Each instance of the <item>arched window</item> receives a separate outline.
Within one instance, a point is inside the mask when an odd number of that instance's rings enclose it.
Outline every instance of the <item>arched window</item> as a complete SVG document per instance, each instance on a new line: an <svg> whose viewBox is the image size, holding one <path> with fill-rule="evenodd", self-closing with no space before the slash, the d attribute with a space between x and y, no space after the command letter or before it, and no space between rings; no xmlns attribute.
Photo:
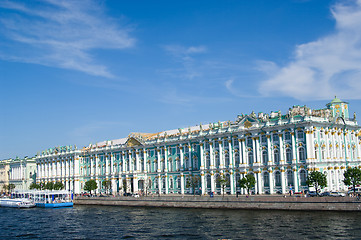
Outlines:
<svg viewBox="0 0 361 240"><path fill-rule="evenodd" d="M206 169L209 169L211 164L210 163L210 155L208 154L207 153L205 157L206 159Z"/></svg>
<svg viewBox="0 0 361 240"><path fill-rule="evenodd" d="M235 154L235 166L238 167L240 163L240 155L237 151Z"/></svg>
<svg viewBox="0 0 361 240"><path fill-rule="evenodd" d="M207 188L209 188L210 190L211 186L211 176L209 175L207 175Z"/></svg>
<svg viewBox="0 0 361 240"><path fill-rule="evenodd" d="M325 160L326 158L326 148L324 147L322 147L321 151L321 155L322 159L320 160Z"/></svg>
<svg viewBox="0 0 361 240"><path fill-rule="evenodd" d="M263 175L264 188L265 187L269 187L269 173L267 172L266 171Z"/></svg>
<svg viewBox="0 0 361 240"><path fill-rule="evenodd" d="M220 175L216 174L218 175L215 175L216 184L216 188L220 188L221 186L220 187L220 182L218 180L220 177Z"/></svg>
<svg viewBox="0 0 361 240"><path fill-rule="evenodd" d="M274 162L275 164L279 164L280 160L279 150L277 149L275 149L274 152Z"/></svg>
<svg viewBox="0 0 361 240"><path fill-rule="evenodd" d="M194 156L193 161L193 170L197 170L198 168L198 157L196 156Z"/></svg>
<svg viewBox="0 0 361 240"><path fill-rule="evenodd" d="M303 139L304 137L304 131L300 130L298 131L297 132L297 138L299 139Z"/></svg>
<svg viewBox="0 0 361 240"><path fill-rule="evenodd" d="M276 171L278 172L275 172L275 185L277 186L281 186L281 176L280 172Z"/></svg>
<svg viewBox="0 0 361 240"><path fill-rule="evenodd" d="M227 179L226 187L229 188L230 186L231 178L230 180L230 175L228 174L226 174L226 181Z"/></svg>
<svg viewBox="0 0 361 240"><path fill-rule="evenodd" d="M277 133L274 133L272 136L273 142L278 142L279 141L279 137Z"/></svg>
<svg viewBox="0 0 361 240"><path fill-rule="evenodd" d="M236 175L236 187L239 188L240 186L239 185L240 175L238 172Z"/></svg>
<svg viewBox="0 0 361 240"><path fill-rule="evenodd" d="M253 164L253 154L250 150L250 152L248 152L248 162L249 164Z"/></svg>
<svg viewBox="0 0 361 240"><path fill-rule="evenodd" d="M302 147L298 149L299 157L299 161L305 161L306 160L305 151L303 147Z"/></svg>
<svg viewBox="0 0 361 240"><path fill-rule="evenodd" d="M172 189L173 189L173 180L171 177L169 180L169 188Z"/></svg>
<svg viewBox="0 0 361 240"><path fill-rule="evenodd" d="M285 132L285 140L291 140L291 136L290 132Z"/></svg>
<svg viewBox="0 0 361 240"><path fill-rule="evenodd" d="M226 169L228 166L229 168L230 162L229 154L227 152L225 155L225 165Z"/></svg>
<svg viewBox="0 0 361 240"><path fill-rule="evenodd" d="M268 159L268 155L267 151L262 151L262 161L264 165L267 165Z"/></svg>
<svg viewBox="0 0 361 240"><path fill-rule="evenodd" d="M181 178L179 175L177 178L177 188L180 189L181 187Z"/></svg>
<svg viewBox="0 0 361 240"><path fill-rule="evenodd" d="M262 135L261 138L261 142L263 143L267 143L267 135Z"/></svg>
<svg viewBox="0 0 361 240"><path fill-rule="evenodd" d="M219 152L216 152L215 157L215 165L217 166L214 166L218 168L220 164L220 157L218 153Z"/></svg>
<svg viewBox="0 0 361 240"><path fill-rule="evenodd" d="M287 148L286 151L286 159L287 163L292 163L292 152L290 148Z"/></svg>
<svg viewBox="0 0 361 240"><path fill-rule="evenodd" d="M162 186L165 190L166 187L166 178L164 177L163 179Z"/></svg>
<svg viewBox="0 0 361 240"><path fill-rule="evenodd" d="M293 171L292 170L288 170L287 173L287 185L290 186L294 186L293 177Z"/></svg>

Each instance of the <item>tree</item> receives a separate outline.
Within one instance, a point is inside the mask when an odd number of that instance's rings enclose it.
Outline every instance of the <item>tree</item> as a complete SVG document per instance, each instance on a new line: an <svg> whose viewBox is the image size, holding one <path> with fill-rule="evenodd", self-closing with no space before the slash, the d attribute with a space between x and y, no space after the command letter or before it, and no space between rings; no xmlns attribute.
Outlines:
<svg viewBox="0 0 361 240"><path fill-rule="evenodd" d="M109 180L104 180L102 183L102 185L104 188L106 192L106 194L108 194L110 189L111 189L111 181Z"/></svg>
<svg viewBox="0 0 361 240"><path fill-rule="evenodd" d="M8 186L9 192L11 193L13 189L17 188L16 187L16 185L12 183L11 182Z"/></svg>
<svg viewBox="0 0 361 240"><path fill-rule="evenodd" d="M228 184L229 184L228 178L227 180L224 175L220 175L222 176L218 176L217 181L221 187L223 195L224 198L225 189L227 185Z"/></svg>
<svg viewBox="0 0 361 240"><path fill-rule="evenodd" d="M186 187L187 188L192 188L193 192L193 195L195 195L195 188L199 187L200 177L197 175L191 175L187 178Z"/></svg>
<svg viewBox="0 0 361 240"><path fill-rule="evenodd" d="M350 186L352 185L353 187L354 195L356 192L356 185L360 185L361 183L361 171L359 168L353 167L355 168L348 168L344 173L344 179L343 181L345 185Z"/></svg>
<svg viewBox="0 0 361 240"><path fill-rule="evenodd" d="M91 192L91 191L96 189L98 188L97 183L94 179L92 179L87 181L86 181L84 186L84 190L87 191L89 191L91 195Z"/></svg>
<svg viewBox="0 0 361 240"><path fill-rule="evenodd" d="M51 190L55 189L54 188L54 183L52 182L48 182L44 185L44 189Z"/></svg>
<svg viewBox="0 0 361 240"><path fill-rule="evenodd" d="M255 186L256 182L256 180L253 174L249 173L246 176L239 180L238 181L240 187L243 188L247 189L248 196L250 193L250 189L251 189Z"/></svg>
<svg viewBox="0 0 361 240"><path fill-rule="evenodd" d="M33 182L34 183L31 183L29 187L30 191L32 189L37 189L37 190L41 189L41 188L40 184L37 184Z"/></svg>
<svg viewBox="0 0 361 240"><path fill-rule="evenodd" d="M319 191L320 190L325 187L327 186L327 178L326 174L317 171L313 171L311 172L310 172L307 178L306 184L309 186L313 186L314 187L316 191L316 195L318 195Z"/></svg>
<svg viewBox="0 0 361 240"><path fill-rule="evenodd" d="M58 181L54 184L53 189L56 190L60 190L64 189L64 184L62 182Z"/></svg>

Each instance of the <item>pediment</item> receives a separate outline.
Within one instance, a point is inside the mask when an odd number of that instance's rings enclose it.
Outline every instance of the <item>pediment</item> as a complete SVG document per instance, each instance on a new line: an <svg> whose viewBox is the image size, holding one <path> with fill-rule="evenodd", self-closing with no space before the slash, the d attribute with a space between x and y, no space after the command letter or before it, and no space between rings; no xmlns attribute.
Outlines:
<svg viewBox="0 0 361 240"><path fill-rule="evenodd" d="M240 126L244 126L245 128L249 128L253 126L254 125L259 123L259 120L256 118L251 117L251 116L246 115L242 117L239 116L237 123Z"/></svg>
<svg viewBox="0 0 361 240"><path fill-rule="evenodd" d="M143 145L140 141L133 137L129 137L127 141L126 140L126 145L129 147L139 146Z"/></svg>

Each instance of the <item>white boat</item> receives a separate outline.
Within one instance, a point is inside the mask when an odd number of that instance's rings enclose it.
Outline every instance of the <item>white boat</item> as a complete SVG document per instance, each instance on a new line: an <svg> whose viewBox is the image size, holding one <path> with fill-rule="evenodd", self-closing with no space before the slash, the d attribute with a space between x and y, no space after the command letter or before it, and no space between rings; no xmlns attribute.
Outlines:
<svg viewBox="0 0 361 240"><path fill-rule="evenodd" d="M36 205L36 207L49 208L54 208L73 207L73 196L72 192L64 190L40 190L42 191L34 190L20 191L22 190L18 191L17 191L13 194L14 198L24 198L33 199Z"/></svg>
<svg viewBox="0 0 361 240"><path fill-rule="evenodd" d="M34 207L37 205L32 200L25 198L9 199L11 198L0 198L0 207L6 207L23 208L29 208Z"/></svg>

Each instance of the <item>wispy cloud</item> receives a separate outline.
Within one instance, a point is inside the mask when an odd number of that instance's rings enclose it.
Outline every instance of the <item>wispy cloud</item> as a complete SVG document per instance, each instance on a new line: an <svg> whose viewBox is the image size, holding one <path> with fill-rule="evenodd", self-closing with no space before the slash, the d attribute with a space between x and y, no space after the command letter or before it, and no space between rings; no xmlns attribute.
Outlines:
<svg viewBox="0 0 361 240"><path fill-rule="evenodd" d="M164 47L165 51L171 55L175 61L181 64L183 66L180 68L176 68L164 70L161 71L166 74L175 76L179 76L186 79L193 79L202 76L202 73L196 63L195 55L205 53L207 52L207 48L204 46L193 46L187 47L179 45L168 45Z"/></svg>
<svg viewBox="0 0 361 240"><path fill-rule="evenodd" d="M42 1L32 2L27 4L7 1L0 2L0 9L1 13L0 22L0 35L3 35L0 42L3 46L0 51L0 58L10 61L15 61L32 63L61 68L76 70L95 76L112 77L112 75L105 65L95 61L91 51L97 49L122 49L132 47L135 43L135 39L129 36L130 28L124 25L119 24L119 20L113 19L106 16L104 8L101 3L90 0L75 0L71 1L63 0L40 0Z"/></svg>
<svg viewBox="0 0 361 240"><path fill-rule="evenodd" d="M332 15L336 22L336 27L334 33L311 42L296 46L295 52L293 60L283 66L279 66L272 62L262 62L259 64L260 70L267 74L268 78L259 85L259 92L265 96L270 96L279 95L290 96L301 100L310 99L328 99L334 95L349 99L360 99L361 80L361 0L338 3L331 8Z"/></svg>

